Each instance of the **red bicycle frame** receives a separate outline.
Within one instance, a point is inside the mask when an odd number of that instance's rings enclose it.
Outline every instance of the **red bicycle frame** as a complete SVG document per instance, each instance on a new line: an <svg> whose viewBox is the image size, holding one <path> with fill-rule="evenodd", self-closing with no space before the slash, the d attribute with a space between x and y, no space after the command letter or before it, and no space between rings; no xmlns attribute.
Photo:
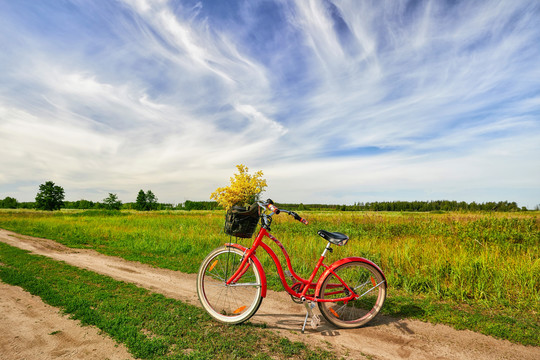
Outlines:
<svg viewBox="0 0 540 360"><path fill-rule="evenodd" d="M239 267L231 277L226 282L227 285L235 282L240 279L252 264L256 267L261 275L262 297L266 297L267 287L266 276L263 268L255 253L259 246L263 248L270 256L276 265L277 271L285 290L292 296L301 299L316 302L338 302L342 301L346 303L359 297L333 270L343 264L348 262L359 261L367 263L374 266L380 270L378 266L372 262L366 259L358 257L351 257L342 259L329 266L323 263L327 251L331 251L331 243L328 242L315 267L308 280L297 275L294 271L288 254L285 248L278 239L268 232L265 227L261 227L257 236L251 248L246 248L241 245L233 243L227 243L226 246L234 247L244 252L244 257ZM349 295L343 298L323 299L320 298L320 292L321 280L330 274L333 274L340 282L341 284L330 285L330 287L341 288L345 287ZM298 281L293 287L300 282L301 286L301 292L298 292L288 285L282 266L276 254L263 240L265 236L271 239L282 251L286 260L286 263L292 277ZM313 282L317 273L322 266L325 270L316 282ZM314 294L308 294L308 289L315 289ZM342 290L335 293L341 293L345 291Z"/></svg>

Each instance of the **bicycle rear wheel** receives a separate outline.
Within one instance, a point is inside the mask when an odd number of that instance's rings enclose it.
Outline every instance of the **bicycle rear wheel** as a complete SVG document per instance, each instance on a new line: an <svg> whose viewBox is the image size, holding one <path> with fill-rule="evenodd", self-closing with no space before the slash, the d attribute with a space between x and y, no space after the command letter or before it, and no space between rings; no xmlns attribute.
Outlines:
<svg viewBox="0 0 540 360"><path fill-rule="evenodd" d="M342 301L334 302L318 302L319 309L327 321L340 328L354 328L362 326L374 318L380 311L384 303L386 296L386 282L383 275L378 269L371 265L360 261L354 261L342 265L336 268L333 272L351 289L359 296L357 299L346 302ZM323 280L319 296L322 299L334 299L345 298L349 296L350 292L334 274L330 273Z"/></svg>
<svg viewBox="0 0 540 360"><path fill-rule="evenodd" d="M261 278L258 269L249 260L246 271L238 279L227 286L226 282L239 267L244 256L242 251L233 247L224 246L214 250L203 260L197 276L197 291L200 302L206 311L217 320L225 323L236 324L246 321L257 311L262 301L262 291Z"/></svg>

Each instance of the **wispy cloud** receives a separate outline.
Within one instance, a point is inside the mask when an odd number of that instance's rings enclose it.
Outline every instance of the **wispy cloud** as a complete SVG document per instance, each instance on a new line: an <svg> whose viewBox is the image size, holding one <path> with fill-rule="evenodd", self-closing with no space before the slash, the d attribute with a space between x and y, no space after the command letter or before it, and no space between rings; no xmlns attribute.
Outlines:
<svg viewBox="0 0 540 360"><path fill-rule="evenodd" d="M186 199L206 199L216 186L225 184L238 162L266 172L270 186L269 194L284 202L349 202L372 200L450 198L469 201L514 200L531 207L540 202L540 66L540 30L536 20L540 15L540 5L533 1L448 2L444 1L352 1L240 2L123 0L115 2L7 2L0 4L0 69L0 121L1 155L0 195L30 200L36 193L28 194L28 186L52 179L65 187L69 198L82 197L98 199L113 190L130 202L140 188L151 187L162 201L180 202Z"/></svg>

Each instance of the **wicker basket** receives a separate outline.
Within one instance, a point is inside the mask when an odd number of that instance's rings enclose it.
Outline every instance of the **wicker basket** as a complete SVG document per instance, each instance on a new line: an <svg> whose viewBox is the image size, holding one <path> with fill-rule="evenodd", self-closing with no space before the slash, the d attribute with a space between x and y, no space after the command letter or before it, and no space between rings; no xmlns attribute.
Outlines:
<svg viewBox="0 0 540 360"><path fill-rule="evenodd" d="M238 206L234 206L230 209L226 213L224 230L226 234L242 238L251 238L257 226L259 219L259 206L256 204L252 204L248 209Z"/></svg>

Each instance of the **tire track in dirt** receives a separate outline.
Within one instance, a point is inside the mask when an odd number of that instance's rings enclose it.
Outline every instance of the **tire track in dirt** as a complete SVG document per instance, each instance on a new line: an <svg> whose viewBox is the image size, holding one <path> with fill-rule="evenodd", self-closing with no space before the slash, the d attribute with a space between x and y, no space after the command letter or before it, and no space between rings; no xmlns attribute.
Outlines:
<svg viewBox="0 0 540 360"><path fill-rule="evenodd" d="M288 293L269 291L258 312L250 321L257 322L264 322L272 329L294 341L301 341L327 349L329 344L342 355L350 358L389 359L514 359L535 360L540 359L540 348L515 344L466 330L460 331L444 325L435 325L414 320L389 318L380 315L366 327L350 330L338 329L324 323L314 331L307 326L305 335L300 333L305 313L304 307L292 302ZM143 264L101 254L93 250L69 248L51 240L21 235L0 229L0 241L53 259L109 276L115 279L132 283L157 293L195 305L200 306L196 293L196 275L156 268Z"/></svg>

